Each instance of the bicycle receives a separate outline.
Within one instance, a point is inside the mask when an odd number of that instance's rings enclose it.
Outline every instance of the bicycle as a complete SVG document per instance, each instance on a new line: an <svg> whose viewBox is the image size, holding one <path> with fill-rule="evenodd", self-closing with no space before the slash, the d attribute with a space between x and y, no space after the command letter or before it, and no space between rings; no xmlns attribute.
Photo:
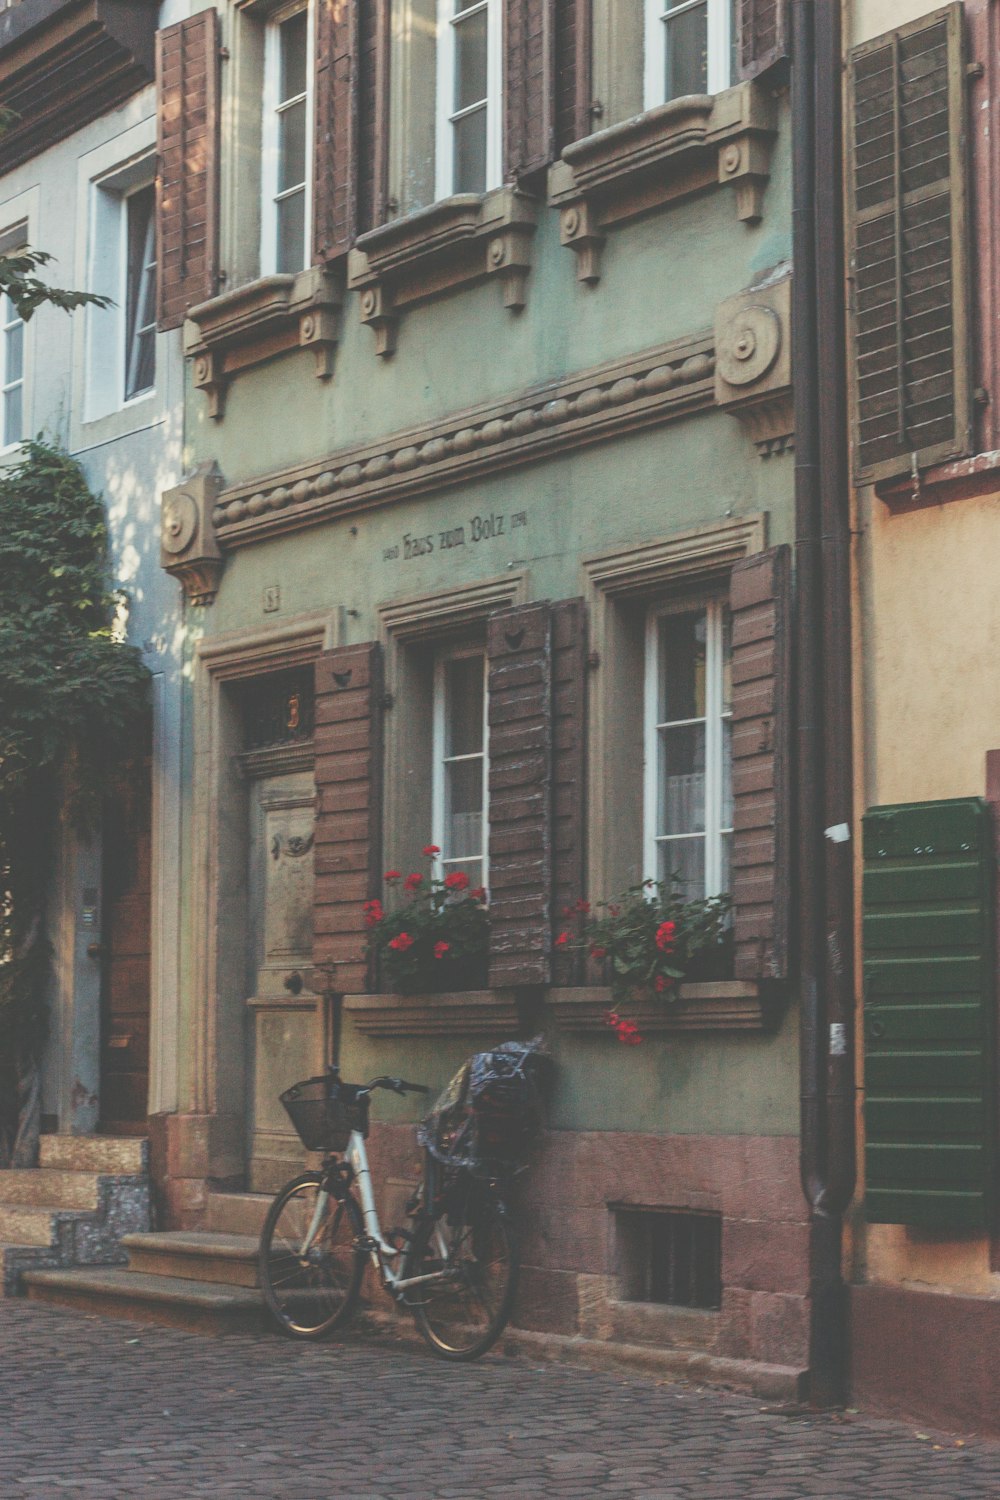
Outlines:
<svg viewBox="0 0 1000 1500"><path fill-rule="evenodd" d="M494 1346L510 1317L517 1286L519 1263L517 1242L499 1180L459 1167L448 1168L426 1151L424 1181L407 1207L414 1226L383 1235L374 1198L366 1147L370 1098L377 1089L427 1094L427 1087L383 1075L362 1086L344 1083L333 1065L325 1075L298 1083L280 1096L306 1149L325 1152L321 1168L295 1177L275 1196L263 1228L259 1253L260 1281L267 1307L283 1333L297 1339L319 1339L344 1326L357 1308L366 1260L370 1260L386 1292L413 1313L419 1331L435 1354L448 1360L472 1360Z"/></svg>

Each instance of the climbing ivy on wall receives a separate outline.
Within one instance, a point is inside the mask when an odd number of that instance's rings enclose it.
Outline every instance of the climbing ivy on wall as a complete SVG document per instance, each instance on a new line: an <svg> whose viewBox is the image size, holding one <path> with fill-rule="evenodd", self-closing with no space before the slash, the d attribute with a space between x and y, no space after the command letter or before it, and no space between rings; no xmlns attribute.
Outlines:
<svg viewBox="0 0 1000 1500"><path fill-rule="evenodd" d="M103 802L137 748L148 703L148 675L137 649L126 644L117 618L125 600L109 587L108 535L103 504L91 491L80 465L61 449L39 440L24 444L21 462L0 474L0 1165L34 1165L40 1116L39 1064L46 1036L51 953L46 931L46 908L60 827L72 823L85 833L96 826Z"/></svg>

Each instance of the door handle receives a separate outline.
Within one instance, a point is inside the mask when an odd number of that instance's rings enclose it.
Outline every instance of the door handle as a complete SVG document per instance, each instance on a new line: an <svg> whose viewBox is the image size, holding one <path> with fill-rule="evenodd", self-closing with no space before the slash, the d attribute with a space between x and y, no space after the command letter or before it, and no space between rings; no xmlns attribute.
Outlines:
<svg viewBox="0 0 1000 1500"><path fill-rule="evenodd" d="M301 993L304 986L304 981L302 975L297 971L295 971L286 976L283 982L285 989L295 996Z"/></svg>

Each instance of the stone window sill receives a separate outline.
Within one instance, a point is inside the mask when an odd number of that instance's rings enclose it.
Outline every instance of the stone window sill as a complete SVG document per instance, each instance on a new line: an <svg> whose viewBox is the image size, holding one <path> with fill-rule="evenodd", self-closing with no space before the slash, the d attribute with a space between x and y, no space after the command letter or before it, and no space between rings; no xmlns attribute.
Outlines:
<svg viewBox="0 0 1000 1500"><path fill-rule="evenodd" d="M497 276L502 283L505 306L516 311L524 306L538 206L536 201L509 185L484 195L460 194L361 234L348 257L348 287L360 291L361 321L374 330L378 355L389 355L395 351L400 313L407 307L466 284Z"/></svg>
<svg viewBox="0 0 1000 1500"><path fill-rule="evenodd" d="M500 1039L516 1036L522 1031L525 1021L516 991L510 988L450 993L410 995L387 993L345 995L344 1012L363 1035L377 1037L447 1036L477 1035Z"/></svg>
<svg viewBox="0 0 1000 1500"><path fill-rule="evenodd" d="M333 277L319 267L311 267L295 275L283 274L264 277L191 308L184 329L185 354L194 358L194 385L206 393L212 418L223 417L226 392L230 380L241 371L296 348L309 348L314 352L316 377L327 380L332 375L341 295Z"/></svg>
<svg viewBox="0 0 1000 1500"><path fill-rule="evenodd" d="M764 189L769 178L771 149L777 130L775 101L769 92L756 83L745 82L714 96L684 96L571 144L548 174L548 201L560 211L560 241L577 254L577 278L593 285L600 278L600 254L608 228L714 184L731 184L736 192L737 219L753 224L762 218Z"/></svg>
<svg viewBox="0 0 1000 1500"><path fill-rule="evenodd" d="M630 1019L634 1019L644 1036L694 1032L762 1032L772 1029L778 1017L774 999L767 986L747 981L726 980L681 984L678 999L668 1003L653 997L638 997L625 1008ZM588 1034L609 1034L603 1015L611 1008L611 991L605 987L553 988L548 997L551 1010L560 1028L568 1032Z"/></svg>

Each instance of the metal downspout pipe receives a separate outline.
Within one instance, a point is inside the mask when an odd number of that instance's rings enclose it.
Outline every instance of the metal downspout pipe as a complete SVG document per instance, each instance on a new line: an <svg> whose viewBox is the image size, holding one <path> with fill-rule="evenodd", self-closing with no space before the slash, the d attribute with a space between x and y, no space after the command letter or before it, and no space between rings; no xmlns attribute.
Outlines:
<svg viewBox="0 0 1000 1500"><path fill-rule="evenodd" d="M841 1269L843 1218L854 1189L853 968L853 855L849 832L852 821L850 566L849 498L846 439L843 273L840 0L793 0L792 118L793 124L793 355L795 422L796 577L795 650L798 951L800 984L801 1176L810 1211L810 1402L818 1407L841 1403L846 1399L849 1373L848 1302Z"/></svg>

